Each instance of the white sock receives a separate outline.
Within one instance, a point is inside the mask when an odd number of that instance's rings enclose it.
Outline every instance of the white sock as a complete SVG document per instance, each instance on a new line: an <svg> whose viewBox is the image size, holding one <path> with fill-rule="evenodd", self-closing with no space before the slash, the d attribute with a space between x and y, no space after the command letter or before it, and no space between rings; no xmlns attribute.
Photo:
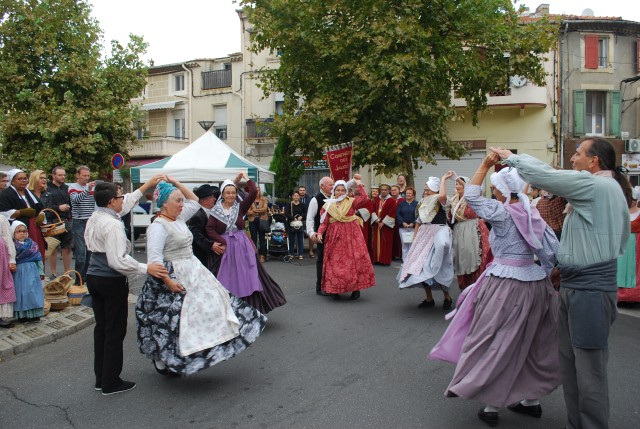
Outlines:
<svg viewBox="0 0 640 429"><path fill-rule="evenodd" d="M166 364L164 362L160 361L154 361L156 367L161 370L166 369Z"/></svg>
<svg viewBox="0 0 640 429"><path fill-rule="evenodd" d="M488 405L487 405L484 410L484 412L498 412L498 408Z"/></svg>
<svg viewBox="0 0 640 429"><path fill-rule="evenodd" d="M527 400L522 400L521 403L524 406L533 406L540 405L540 403L538 399L525 399Z"/></svg>

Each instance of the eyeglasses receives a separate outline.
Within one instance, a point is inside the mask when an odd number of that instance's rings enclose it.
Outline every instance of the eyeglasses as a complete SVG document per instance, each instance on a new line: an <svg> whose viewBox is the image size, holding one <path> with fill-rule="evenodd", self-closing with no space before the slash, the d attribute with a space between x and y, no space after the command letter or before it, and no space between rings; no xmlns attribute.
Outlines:
<svg viewBox="0 0 640 429"><path fill-rule="evenodd" d="M27 234L28 232L28 230L17 230L13 233L16 234Z"/></svg>
<svg viewBox="0 0 640 429"><path fill-rule="evenodd" d="M117 199L115 200L121 199L123 200L125 196L123 195L115 197L112 199Z"/></svg>

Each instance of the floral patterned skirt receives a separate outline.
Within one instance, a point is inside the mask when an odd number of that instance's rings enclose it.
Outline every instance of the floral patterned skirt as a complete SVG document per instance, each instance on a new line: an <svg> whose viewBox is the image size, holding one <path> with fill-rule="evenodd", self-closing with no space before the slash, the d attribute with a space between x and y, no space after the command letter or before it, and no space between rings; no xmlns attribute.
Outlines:
<svg viewBox="0 0 640 429"><path fill-rule="evenodd" d="M185 375L189 375L236 356L256 340L265 326L267 318L242 300L230 294L230 302L231 308L239 323L239 335L219 345L184 356L180 352L179 346L181 313L186 293L172 293L161 280L148 276L136 303L137 337L139 349L148 358L165 363L170 371ZM164 262L171 276L175 278L174 268L172 262ZM178 278L188 291L190 283L198 280ZM201 280L205 281L208 276L199 274L199 270L193 269L193 275L197 277L202 276Z"/></svg>

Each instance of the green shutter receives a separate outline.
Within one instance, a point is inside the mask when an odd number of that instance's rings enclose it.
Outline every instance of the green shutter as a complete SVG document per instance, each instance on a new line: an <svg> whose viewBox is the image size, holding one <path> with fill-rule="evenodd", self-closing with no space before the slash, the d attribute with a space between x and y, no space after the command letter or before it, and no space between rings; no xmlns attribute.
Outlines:
<svg viewBox="0 0 640 429"><path fill-rule="evenodd" d="M618 137L620 136L621 120L621 95L620 91L610 91L610 135Z"/></svg>
<svg viewBox="0 0 640 429"><path fill-rule="evenodd" d="M585 135L585 129L586 99L586 91L582 90L574 90L574 107L573 111L574 131L574 135Z"/></svg>

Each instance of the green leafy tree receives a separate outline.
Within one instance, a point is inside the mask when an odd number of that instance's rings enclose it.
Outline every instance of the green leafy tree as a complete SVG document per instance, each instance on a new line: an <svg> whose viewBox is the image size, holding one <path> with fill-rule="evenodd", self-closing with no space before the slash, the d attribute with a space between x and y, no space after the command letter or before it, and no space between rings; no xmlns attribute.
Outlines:
<svg viewBox="0 0 640 429"><path fill-rule="evenodd" d="M112 41L110 55L102 59L100 42L101 32L97 21L90 16L91 6L79 0L0 0L0 142L4 161L25 168L41 168L46 171L56 164L71 168L81 163L102 174L110 170L110 158L115 152L127 153L127 142L133 141L132 124L138 114L130 105L130 99L139 94L145 86L146 68L140 58L148 47L141 37L131 35L127 46Z"/></svg>
<svg viewBox="0 0 640 429"><path fill-rule="evenodd" d="M286 198L290 196L292 192L297 186L300 178L304 172L304 167L303 163L295 154L295 149L290 138L286 135L282 135L279 139L275 149L273 157L269 167L270 171L275 172L275 184L276 197L281 198Z"/></svg>
<svg viewBox="0 0 640 429"><path fill-rule="evenodd" d="M255 52L277 49L280 60L279 69L263 70L260 75L262 89L266 92L278 91L285 93L284 114L274 122L274 132L288 133L296 147L318 159L327 145L355 141L354 164L358 166L370 164L383 173L411 172L419 159L430 163L438 153L455 159L465 153L464 148L451 142L448 135L447 122L461 114L452 105L452 91L465 98L474 124L478 121L478 113L486 108L488 93L508 86L508 76L523 76L540 85L545 84L542 55L550 51L556 31L544 20L523 25L510 0L246 0L241 3L253 27L251 48Z"/></svg>

